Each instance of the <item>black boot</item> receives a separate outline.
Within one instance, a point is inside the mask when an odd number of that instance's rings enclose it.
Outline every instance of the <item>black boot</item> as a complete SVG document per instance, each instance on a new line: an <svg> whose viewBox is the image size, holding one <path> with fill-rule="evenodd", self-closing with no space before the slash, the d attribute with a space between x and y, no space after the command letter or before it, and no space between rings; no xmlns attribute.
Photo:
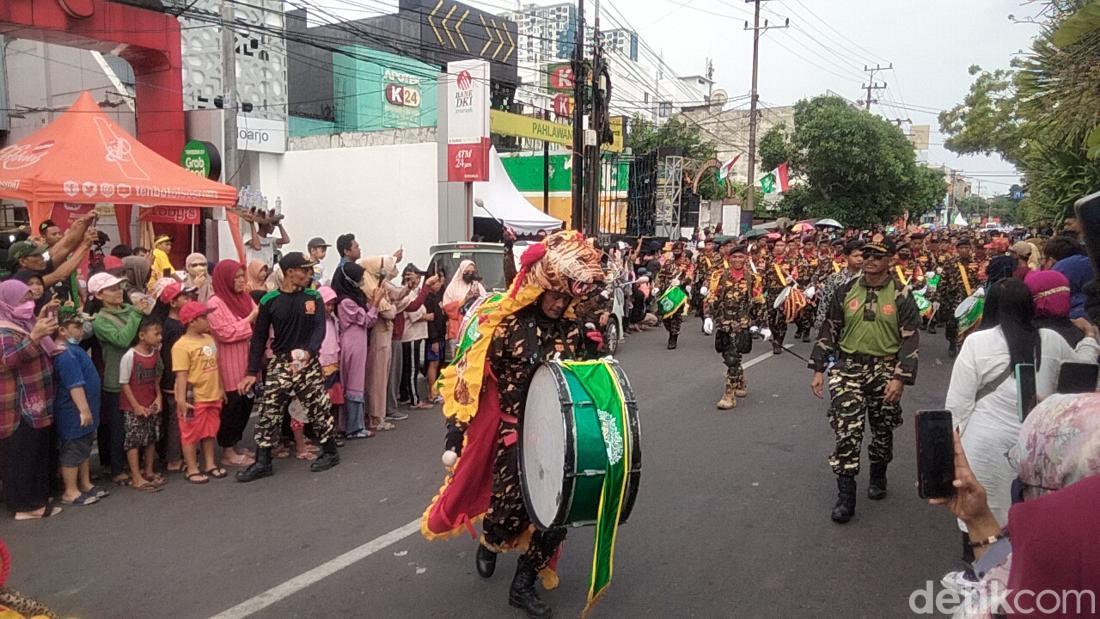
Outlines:
<svg viewBox="0 0 1100 619"><path fill-rule="evenodd" d="M322 451L321 455L312 463L310 468L312 472L319 472L327 470L339 464L340 459L334 439L331 438L327 441L321 443Z"/></svg>
<svg viewBox="0 0 1100 619"><path fill-rule="evenodd" d="M244 470L236 473L236 479L240 482L249 482L273 475L272 458L272 449L262 447L257 449L255 462Z"/></svg>
<svg viewBox="0 0 1100 619"><path fill-rule="evenodd" d="M773 342L773 353L774 355L778 355L782 354L783 350L783 348L782 344L778 344Z"/></svg>
<svg viewBox="0 0 1100 619"><path fill-rule="evenodd" d="M934 321L929 321L927 331L929 335L934 335L937 333L936 329L936 325Z"/></svg>
<svg viewBox="0 0 1100 619"><path fill-rule="evenodd" d="M536 619L546 619L553 615L551 607L539 597L534 585L538 572L525 556L521 556L517 564L517 569L509 591L509 604L514 607L523 609L529 617Z"/></svg>
<svg viewBox="0 0 1100 619"><path fill-rule="evenodd" d="M856 493L856 482L854 476L848 475L840 475L837 477L838 495L838 500L832 511L831 517L834 522L841 523L847 523L855 513Z"/></svg>
<svg viewBox="0 0 1100 619"><path fill-rule="evenodd" d="M870 479L867 494L868 498L874 500L879 500L884 499L887 495L887 480L886 476L887 468L887 463L872 463L870 470Z"/></svg>
<svg viewBox="0 0 1100 619"><path fill-rule="evenodd" d="M809 343L811 339L811 333L810 329L806 329L803 333L801 339L802 343Z"/></svg>
<svg viewBox="0 0 1100 619"><path fill-rule="evenodd" d="M956 343L953 342L949 344L948 353L950 358L955 358L958 353L958 347Z"/></svg>
<svg viewBox="0 0 1100 619"><path fill-rule="evenodd" d="M476 566L478 574L484 578L489 578L494 574L496 565L497 553L480 543L476 555Z"/></svg>
<svg viewBox="0 0 1100 619"><path fill-rule="evenodd" d="M677 348L677 344L678 334L670 334L668 340L667 348L670 350L673 350Z"/></svg>

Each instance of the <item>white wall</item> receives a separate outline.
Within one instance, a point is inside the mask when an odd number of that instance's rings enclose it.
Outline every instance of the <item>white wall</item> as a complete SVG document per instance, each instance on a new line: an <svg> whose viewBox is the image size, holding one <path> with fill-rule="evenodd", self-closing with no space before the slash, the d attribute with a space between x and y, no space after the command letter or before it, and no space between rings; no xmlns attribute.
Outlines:
<svg viewBox="0 0 1100 619"><path fill-rule="evenodd" d="M292 242L284 251L305 251L309 239L319 235L333 246L338 235L348 232L354 233L365 256L391 253L403 244L406 263L411 262L426 269L430 246L438 241L437 143L298 151L289 151L279 160L275 195L281 195L286 228ZM325 274L330 277L338 260L335 247L331 247L325 262ZM262 177L271 171L265 164L260 171ZM265 192L274 187L262 180Z"/></svg>

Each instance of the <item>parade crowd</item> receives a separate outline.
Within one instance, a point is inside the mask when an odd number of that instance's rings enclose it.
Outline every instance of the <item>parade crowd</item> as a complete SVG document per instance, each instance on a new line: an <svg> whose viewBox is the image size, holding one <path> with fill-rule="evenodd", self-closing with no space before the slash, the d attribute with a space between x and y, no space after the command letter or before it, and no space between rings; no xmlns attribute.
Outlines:
<svg viewBox="0 0 1100 619"><path fill-rule="evenodd" d="M473 261L464 261L450 274L401 264L404 251L366 256L352 233L341 234L334 246L317 237L296 252L278 217L252 216L247 263L190 254L179 271L170 260L173 238L157 236L149 250L109 244L88 214L63 231L49 221L9 245L0 291L0 466L4 502L19 521L48 517L63 505L88 506L109 496L112 484L150 493L162 491L172 473L195 485L227 477L233 467L238 481L249 482L274 474L273 458L300 458L318 473L339 464L339 445L394 430L410 414L400 408L430 409L442 402L436 378L460 344L463 313L487 295ZM1056 395L1059 367L1066 362L1094 363L1100 358L1093 265L1071 218L1062 230L858 230L799 224L745 238L703 230L690 239L632 239L588 246L598 250L601 287L570 292L577 311L560 335L602 349L614 290L622 288L623 328L634 333L662 323L675 350L684 320L694 312L726 369L717 409L733 409L750 393L741 360L761 340L783 355L790 324L794 340L812 344L810 389L819 397L829 396L829 421L837 442L828 462L837 478L838 499L830 517L841 524L854 517L865 417L870 435L868 499L884 499L903 390L916 382L919 336L943 330L954 367L945 402L958 432L956 498L944 501L959 518L966 566L944 577L944 584L977 595L990 578L1010 579L1004 560L993 569L976 561L1011 528L1040 541L1055 533L1028 503L1047 493L1050 512L1072 522L1086 503L1061 499L1063 488L1088 476L1093 498L1099 471L1100 395ZM1039 405L1025 421L1017 415L1017 385L1011 370L1019 364L1034 364ZM504 261L508 284L516 277L512 234L506 230ZM1031 554L1011 566L1039 574L1044 556L1031 545ZM321 263L333 246L340 260L333 273L326 273ZM463 427L451 425L446 444L461 449ZM255 415L254 450L244 432ZM551 299L541 312L562 314ZM526 342L516 331L515 350Z"/></svg>

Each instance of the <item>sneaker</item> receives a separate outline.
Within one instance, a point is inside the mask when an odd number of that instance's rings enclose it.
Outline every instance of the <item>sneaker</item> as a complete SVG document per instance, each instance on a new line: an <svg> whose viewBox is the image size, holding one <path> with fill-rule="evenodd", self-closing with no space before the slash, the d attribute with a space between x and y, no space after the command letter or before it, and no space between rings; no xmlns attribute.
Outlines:
<svg viewBox="0 0 1100 619"><path fill-rule="evenodd" d="M976 588L979 582L971 570L960 570L949 572L942 577L941 584L946 588L961 593L965 593Z"/></svg>
<svg viewBox="0 0 1100 619"><path fill-rule="evenodd" d="M388 413L385 417L386 420L391 421L402 421L408 419L410 416L406 413L397 411L392 413Z"/></svg>

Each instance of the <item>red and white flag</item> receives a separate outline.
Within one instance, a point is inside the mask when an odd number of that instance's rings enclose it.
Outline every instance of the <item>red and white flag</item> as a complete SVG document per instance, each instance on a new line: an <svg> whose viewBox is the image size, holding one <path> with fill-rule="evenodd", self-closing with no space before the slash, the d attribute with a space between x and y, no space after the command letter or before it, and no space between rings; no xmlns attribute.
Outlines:
<svg viewBox="0 0 1100 619"><path fill-rule="evenodd" d="M732 174L734 166L739 159L741 155L737 154L728 161L722 164L718 171L719 179L723 181Z"/></svg>

